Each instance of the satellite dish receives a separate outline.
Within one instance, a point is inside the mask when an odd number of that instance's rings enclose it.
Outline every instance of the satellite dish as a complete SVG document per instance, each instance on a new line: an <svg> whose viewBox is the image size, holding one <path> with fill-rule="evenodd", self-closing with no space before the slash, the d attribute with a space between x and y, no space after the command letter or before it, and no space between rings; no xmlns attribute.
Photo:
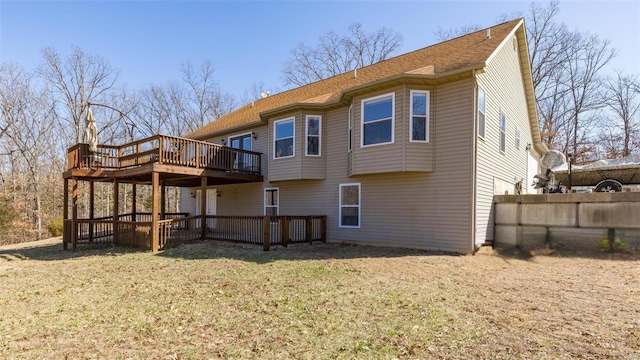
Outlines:
<svg viewBox="0 0 640 360"><path fill-rule="evenodd" d="M566 164L566 159L563 153L556 150L552 150L545 153L541 159L541 165L547 169L553 169L561 166Z"/></svg>
<svg viewBox="0 0 640 360"><path fill-rule="evenodd" d="M261 92L260 96L261 96L262 99L267 98L270 94L270 92L268 91L264 91L266 92Z"/></svg>

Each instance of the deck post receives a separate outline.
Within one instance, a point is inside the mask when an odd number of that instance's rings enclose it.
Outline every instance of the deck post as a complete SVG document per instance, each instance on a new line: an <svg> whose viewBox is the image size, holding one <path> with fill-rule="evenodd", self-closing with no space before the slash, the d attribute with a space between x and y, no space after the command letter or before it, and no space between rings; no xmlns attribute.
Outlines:
<svg viewBox="0 0 640 360"><path fill-rule="evenodd" d="M271 224L271 217L269 216L264 216L263 219L263 250L265 251L269 251L270 247L270 240L271 232L270 234Z"/></svg>
<svg viewBox="0 0 640 360"><path fill-rule="evenodd" d="M95 189L94 182L90 180L89 185L89 218L90 220L94 220L95 198ZM94 223L90 221L89 226L89 242L93 242L94 238Z"/></svg>
<svg viewBox="0 0 640 360"><path fill-rule="evenodd" d="M71 240L69 239L70 231L69 226L67 221L69 216L69 181L66 177L64 180L63 197L63 201L64 205L63 210L63 250L67 250L67 243Z"/></svg>
<svg viewBox="0 0 640 360"><path fill-rule="evenodd" d="M321 238L324 243L326 243L326 231L327 217L326 215L321 217Z"/></svg>
<svg viewBox="0 0 640 360"><path fill-rule="evenodd" d="M118 226L119 222L119 182L116 177L113 184L113 218L113 244L116 245L119 243L119 230Z"/></svg>
<svg viewBox="0 0 640 360"><path fill-rule="evenodd" d="M204 240L206 236L206 220L207 188L207 179L204 175L201 178L201 193L200 202L201 228L201 239Z"/></svg>
<svg viewBox="0 0 640 360"><path fill-rule="evenodd" d="M195 146L195 166L196 168L200 168L200 151L201 145L197 144Z"/></svg>
<svg viewBox="0 0 640 360"><path fill-rule="evenodd" d="M288 247L289 237L289 218L286 216L282 216L281 218L280 216L281 228L281 242L284 247Z"/></svg>
<svg viewBox="0 0 640 360"><path fill-rule="evenodd" d="M153 252L157 252L159 248L159 227L158 229L159 221L159 199L158 195L159 187L159 173L154 171L152 174L152 214L151 249Z"/></svg>
<svg viewBox="0 0 640 360"><path fill-rule="evenodd" d="M307 216L305 219L305 225L306 237L306 241L310 244L312 244L312 227L313 221L311 216Z"/></svg>
<svg viewBox="0 0 640 360"><path fill-rule="evenodd" d="M137 202L137 186L134 182L132 185L132 221L135 222L136 222Z"/></svg>
<svg viewBox="0 0 640 360"><path fill-rule="evenodd" d="M77 241L78 233L77 228L78 206L78 181L75 177L72 180L72 220L71 227L72 225L71 233L72 251L75 252L77 248Z"/></svg>

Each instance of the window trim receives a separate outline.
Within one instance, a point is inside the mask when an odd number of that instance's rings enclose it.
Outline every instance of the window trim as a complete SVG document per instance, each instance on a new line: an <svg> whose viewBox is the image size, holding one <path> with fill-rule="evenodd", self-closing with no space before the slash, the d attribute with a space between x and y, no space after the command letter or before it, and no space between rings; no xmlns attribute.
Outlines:
<svg viewBox="0 0 640 360"><path fill-rule="evenodd" d="M506 153L506 116L502 110L500 110L499 127L499 148L501 153L504 154Z"/></svg>
<svg viewBox="0 0 640 360"><path fill-rule="evenodd" d="M247 132L245 133L230 135L227 137L226 143L228 147L231 147L231 140L236 138L240 138L244 137L249 136L250 141L251 145L251 149L241 149L244 150L252 151L253 147L253 141L252 132Z"/></svg>
<svg viewBox="0 0 640 360"><path fill-rule="evenodd" d="M340 228L353 229L357 229L361 228L362 221L361 212L362 199L361 194L361 183L343 183L339 185L339 203L338 201L339 210L338 227ZM358 186L358 205L342 205L342 188L349 186ZM358 226L348 225L342 225L342 211L343 207L348 207L352 208L357 207L358 209Z"/></svg>
<svg viewBox="0 0 640 360"><path fill-rule="evenodd" d="M322 115L316 115L310 114L305 116L305 156L312 157L322 157ZM318 154L309 154L308 142L309 136L318 137ZM319 124L318 131L318 135L309 135L308 131L309 129L309 118L318 118Z"/></svg>
<svg viewBox="0 0 640 360"><path fill-rule="evenodd" d="M478 128L477 132L477 136L481 138L481 139L485 139L486 135L486 93L484 89L479 85L477 87L477 124ZM480 92L484 93L484 105L482 111L480 108ZM480 125L480 112L483 116L483 120L482 127Z"/></svg>
<svg viewBox="0 0 640 360"><path fill-rule="evenodd" d="M279 188L277 187L270 187L268 188L264 188L263 195L263 212L264 216L267 216L267 207L274 208L276 208L276 215L274 216L279 216L279 206L280 202L279 197ZM267 191L274 191L275 189L276 195L276 204L275 206L271 205L268 206L266 203L266 197Z"/></svg>
<svg viewBox="0 0 640 360"><path fill-rule="evenodd" d="M426 90L410 90L410 115L409 122L410 120L409 133L409 142L425 143L429 143L430 121L430 115L429 117L430 109L430 91ZM413 139L413 124L414 116L424 117L425 121L425 140L417 140ZM425 115L413 115L413 98L414 94L424 94L426 97L426 109Z"/></svg>
<svg viewBox="0 0 640 360"><path fill-rule="evenodd" d="M273 122L273 160L291 158L295 157L295 116L287 118L278 120ZM280 139L276 138L277 134L277 123L289 122L289 121L293 123L292 140L292 155L284 156L276 156L276 141L284 139L288 139L289 137L284 138Z"/></svg>
<svg viewBox="0 0 640 360"><path fill-rule="evenodd" d="M392 92L361 100L360 137L360 148L392 144L395 142L395 92ZM369 102L385 98L387 97L391 97L391 118L378 119L368 123L372 123L391 120L391 137L390 141L386 142L364 145L364 127L365 123L364 120L365 102Z"/></svg>

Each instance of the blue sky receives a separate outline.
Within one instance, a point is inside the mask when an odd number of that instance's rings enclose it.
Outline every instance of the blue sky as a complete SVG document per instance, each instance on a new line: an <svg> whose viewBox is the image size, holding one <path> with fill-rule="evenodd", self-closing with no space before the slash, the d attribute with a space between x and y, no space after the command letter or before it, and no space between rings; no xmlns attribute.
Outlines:
<svg viewBox="0 0 640 360"><path fill-rule="evenodd" d="M320 35L331 30L343 35L351 23L361 22L365 30L372 31L385 26L401 33L404 39L400 54L436 43L434 32L440 27L445 29L470 24L493 25L500 14L527 13L529 1L488 2L483 1L236 1L25 1L0 0L0 61L12 61L32 70L41 60L41 50L50 45L66 56L74 45L106 59L109 64L120 70L119 83L131 89L180 79L180 64L188 60L196 65L208 59L215 65L215 76L221 90L239 97L255 82L263 83L266 90L283 89L281 70L291 51L298 43L314 45ZM609 40L619 53L607 70L620 69L640 74L640 0L629 1L565 1L560 3L560 19L572 29L591 32Z"/></svg>

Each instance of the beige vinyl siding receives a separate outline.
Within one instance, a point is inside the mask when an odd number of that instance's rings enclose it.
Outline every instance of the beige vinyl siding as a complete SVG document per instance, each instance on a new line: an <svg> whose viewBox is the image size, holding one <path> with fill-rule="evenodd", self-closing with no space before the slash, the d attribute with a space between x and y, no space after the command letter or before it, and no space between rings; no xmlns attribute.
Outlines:
<svg viewBox="0 0 640 360"><path fill-rule="evenodd" d="M421 172L433 171L435 142L433 126L429 126L429 143L410 142L410 90L431 90L431 87L417 86L405 86L377 92L354 98L354 145L350 158L348 171L350 175L361 175L381 173L423 171ZM395 98L394 143L390 144L362 147L360 145L362 133L361 120L361 110L362 100L394 92ZM434 116L432 91L430 95L430 122ZM344 134L349 134L347 129Z"/></svg>
<svg viewBox="0 0 640 360"><path fill-rule="evenodd" d="M192 193L195 194L195 189L191 188L180 188L180 212L188 212L192 215L196 214L195 213L195 209L196 205L195 198L191 196Z"/></svg>
<svg viewBox="0 0 640 360"><path fill-rule="evenodd" d="M326 114L322 112L305 112L302 117L304 119L301 131L302 138L301 141L301 150L302 154L301 165L301 179L324 179L326 176L326 124L325 126L326 118ZM306 115L317 115L321 116L321 134L320 141L321 139L320 152L321 156L306 156Z"/></svg>
<svg viewBox="0 0 640 360"><path fill-rule="evenodd" d="M352 175L357 175L381 173L396 172L403 171L404 158L404 144L402 137L405 131L404 109L402 105L406 97L402 87L397 87L354 98L354 140L352 154L352 167L351 171ZM362 129L362 100L391 93L395 93L394 116L394 142L390 144L368 146L364 147L361 146ZM345 139L344 134L349 133L346 127L341 138Z"/></svg>
<svg viewBox="0 0 640 360"><path fill-rule="evenodd" d="M303 156L304 149L302 139L304 136L304 115L300 112L285 115L273 119L269 119L268 132L269 142L267 156L269 164L269 171L267 175L270 181L275 181L301 179L301 160ZM274 158L274 121L283 120L292 117L295 119L294 136L294 157L284 158Z"/></svg>
<svg viewBox="0 0 640 360"><path fill-rule="evenodd" d="M326 112L323 117L323 154L326 158L326 178L322 180L301 180L271 181L265 177L264 183L216 186L222 195L218 199L218 215L263 215L264 187L278 187L280 200L279 206L281 215L327 215L327 236L329 241L401 246L468 253L474 251L471 230L471 202L473 114L473 82L469 79L431 89L431 120L430 141L435 157L434 172L398 172L348 176L347 128L348 106ZM361 183L361 228L339 228L339 184ZM405 143L408 139L408 126L399 125L401 115L397 115L396 127L402 126L402 135L396 132L396 142ZM396 159L379 160L382 164L401 163L402 155L399 151ZM354 152L359 146L359 127L355 143ZM410 88L404 88L402 92L409 92Z"/></svg>
<svg viewBox="0 0 640 360"><path fill-rule="evenodd" d="M324 179L326 175L326 157L324 153L326 149L326 131L325 127L326 117L323 112L303 112L299 111L294 113L283 116L277 118L269 119L268 132L268 150L264 153L271 169L267 174L269 181L278 181L308 179ZM295 118L294 141L294 157L288 158L274 158L273 151L274 121L283 120L291 117ZM305 138L306 115L318 115L322 116L321 157L316 157L306 156L306 136Z"/></svg>
<svg viewBox="0 0 640 360"><path fill-rule="evenodd" d="M503 47L495 55L487 66L485 73L477 76L478 85L484 89L486 94L486 133L485 140L477 138L476 213L476 243L480 244L493 239L493 196L497 189L494 184L508 184L507 191L513 195L515 183L522 180L525 188L531 179L527 178L527 155L526 145L533 143L518 51L513 45L513 35L505 40ZM504 112L506 119L506 150L504 154L500 152L500 111ZM521 130L520 149L515 148L515 135L516 127Z"/></svg>
<svg viewBox="0 0 640 360"><path fill-rule="evenodd" d="M325 125L327 130L327 176L325 181L288 181L271 184L280 188L280 208L282 214L328 214L327 234L329 241L344 241L373 244L405 246L470 253L473 249L471 235L471 192L472 136L473 128L470 124L472 117L473 82L467 80L432 90L432 137L443 148L437 147L438 167L442 167L442 172L426 173L393 173L375 174L347 177L348 155L346 148L347 107L328 112ZM339 184L361 183L361 225L360 229L339 228Z"/></svg>
<svg viewBox="0 0 640 360"><path fill-rule="evenodd" d="M433 180L430 189L434 193L428 201L435 205L437 210L434 216L437 222L438 236L440 241L453 243L458 252L473 252L472 231L472 206L473 184L472 185L474 155L473 150L473 138L474 134L473 115L474 88L472 79L467 79L437 87L431 94L433 111L432 125L434 129L432 133L435 150L435 163L432 176Z"/></svg>
<svg viewBox="0 0 640 360"><path fill-rule="evenodd" d="M255 216L264 214L264 191L263 183L252 183L250 184L215 186L220 193L220 195L217 200L217 215Z"/></svg>

